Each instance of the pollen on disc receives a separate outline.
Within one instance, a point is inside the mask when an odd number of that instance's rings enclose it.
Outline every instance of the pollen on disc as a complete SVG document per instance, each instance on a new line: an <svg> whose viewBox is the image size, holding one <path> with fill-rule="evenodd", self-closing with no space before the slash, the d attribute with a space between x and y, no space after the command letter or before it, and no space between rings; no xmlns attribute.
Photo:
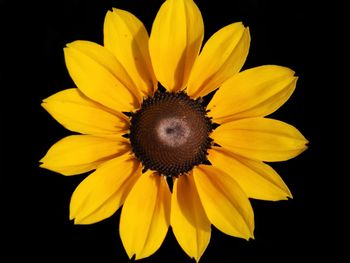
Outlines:
<svg viewBox="0 0 350 263"><path fill-rule="evenodd" d="M174 118L169 118L161 119L157 125L156 128L157 134L159 139L165 144L171 147L177 147L182 145L186 143L188 140L190 136L191 131L190 127L187 122L184 118L172 117Z"/></svg>

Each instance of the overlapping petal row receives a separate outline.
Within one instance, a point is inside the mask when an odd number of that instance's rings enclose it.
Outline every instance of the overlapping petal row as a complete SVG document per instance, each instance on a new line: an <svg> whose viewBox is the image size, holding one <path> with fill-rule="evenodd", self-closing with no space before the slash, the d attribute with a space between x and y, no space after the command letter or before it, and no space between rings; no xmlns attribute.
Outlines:
<svg viewBox="0 0 350 263"><path fill-rule="evenodd" d="M204 28L201 13L192 0L167 0L161 7L154 21L150 37L141 21L127 11L116 9L107 12L104 24L104 46L86 41L76 41L67 45L64 51L66 64L70 75L77 87L62 91L44 100L43 107L61 124L68 129L82 135L71 135L54 144L42 160L42 167L67 175L81 174L95 169L77 188L73 194L70 206L70 218L78 224L89 224L100 221L110 216L123 205L120 222L120 235L128 256L138 259L150 256L161 246L170 225L180 245L189 256L199 260L209 243L212 224L226 234L247 239L252 238L254 230L254 214L248 198L271 200L281 200L291 197L291 193L278 174L266 162L284 161L296 156L306 149L306 140L296 128L280 121L266 118L286 102L295 89L297 78L292 70L284 67L269 65L241 71L249 50L250 38L249 30L240 23L233 23L216 32L202 47ZM193 98L202 97L218 89L207 107L209 117L221 125L210 134L216 145L207 152L212 165L198 165L189 174L174 178L174 185L171 193L164 177L151 170L142 174L142 165L134 155L128 140L121 136L129 130L129 118L122 112L135 112L140 106L144 98L152 95L157 89L158 82L170 92L184 91Z"/></svg>

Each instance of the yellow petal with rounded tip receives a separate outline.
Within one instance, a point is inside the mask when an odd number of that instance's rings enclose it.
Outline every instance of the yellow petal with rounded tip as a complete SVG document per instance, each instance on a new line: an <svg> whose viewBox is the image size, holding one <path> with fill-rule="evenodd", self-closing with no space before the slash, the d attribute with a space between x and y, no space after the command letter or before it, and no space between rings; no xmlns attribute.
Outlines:
<svg viewBox="0 0 350 263"><path fill-rule="evenodd" d="M124 153L130 149L129 143L121 138L118 140L92 136L88 135L72 135L62 139L53 145L46 154L40 161L43 163L39 166L65 175L72 175L84 173L94 169L99 165L107 160Z"/></svg>
<svg viewBox="0 0 350 263"><path fill-rule="evenodd" d="M225 149L229 151L247 158L252 159L271 162L288 160L298 155L305 150L307 141L303 135L294 127L286 123L271 119L257 117L259 118L252 118L239 120L223 124L214 130L211 135L215 142Z"/></svg>
<svg viewBox="0 0 350 263"><path fill-rule="evenodd" d="M74 224L91 224L100 221L113 215L124 202L131 189L137 180L141 175L141 167L140 162L128 154L125 154L121 156L108 161L99 166L96 171L91 174L82 181L73 193L70 204L70 219L74 219Z"/></svg>
<svg viewBox="0 0 350 263"><path fill-rule="evenodd" d="M245 158L231 153L221 147L215 147L215 146L208 150L208 158L212 165L221 169L233 178L237 182L248 197L258 199L276 201L286 199L292 196L288 188L281 178L273 168L266 164L260 161L256 161Z"/></svg>
<svg viewBox="0 0 350 263"><path fill-rule="evenodd" d="M197 188L200 199L208 218L213 225L226 234L246 239L253 238L254 224L254 214L248 198L240 187L231 176L228 175L224 172L212 166L205 165L201 165L194 168L193 173L195 184Z"/></svg>
<svg viewBox="0 0 350 263"><path fill-rule="evenodd" d="M122 242L127 253L130 259L135 255L135 260L147 257L154 253L161 245L168 231L170 216L170 202L171 194L165 178L150 171L141 175L141 176L130 192L123 206L120 218L120 234Z"/></svg>
<svg viewBox="0 0 350 263"><path fill-rule="evenodd" d="M193 65L195 60L198 55L202 42L204 34L204 27L201 14L195 3L191 0L167 0L161 7L154 21L151 32L149 46L151 59L157 79L168 91L176 92L185 88Z"/></svg>
<svg viewBox="0 0 350 263"><path fill-rule="evenodd" d="M198 97L202 97L221 86L222 83L240 71L245 61L249 51L250 39L249 29L244 27L242 23L238 22L229 25L221 29L217 32L208 40L195 63L188 83L187 92L192 98Z"/></svg>
<svg viewBox="0 0 350 263"><path fill-rule="evenodd" d="M192 173L187 175L183 175L176 179L174 183L171 206L171 225L176 238L182 248L190 257L195 259L198 262L209 243L211 234L211 225L205 213L197 192Z"/></svg>
<svg viewBox="0 0 350 263"><path fill-rule="evenodd" d="M114 113L108 111L103 106L96 103L84 96L78 89L73 88L61 91L43 100L42 106L62 125L69 130L85 134L104 136L120 136L121 133L126 133L129 126L129 122L124 115L116 112Z"/></svg>
<svg viewBox="0 0 350 263"><path fill-rule="evenodd" d="M91 99L107 107L121 112L126 111L132 111L140 106L141 98L141 92L136 88L125 70L112 54L105 48L95 43L87 41L76 41L69 44L64 49L65 60L67 68L71 77L81 92Z"/></svg>
<svg viewBox="0 0 350 263"><path fill-rule="evenodd" d="M295 72L288 68L274 65L267 65L246 70L237 74L225 82L215 94L207 107L211 111L207 114L212 117L215 122L220 123L225 123L237 119L252 117L262 117L271 114L287 101L295 89L297 79L294 75Z"/></svg>
<svg viewBox="0 0 350 263"><path fill-rule="evenodd" d="M126 11L114 8L113 11L108 11L104 23L104 46L113 53L113 54L126 70L135 84L136 87L142 92L143 96L151 96L157 87L157 81L155 77L150 59L148 44L149 39L147 31L141 21L137 19L134 15Z"/></svg>

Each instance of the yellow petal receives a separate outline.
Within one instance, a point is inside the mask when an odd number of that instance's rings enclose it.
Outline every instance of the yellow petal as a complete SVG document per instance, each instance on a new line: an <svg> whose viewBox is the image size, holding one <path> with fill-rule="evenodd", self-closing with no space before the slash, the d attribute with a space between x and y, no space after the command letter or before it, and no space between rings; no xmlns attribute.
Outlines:
<svg viewBox="0 0 350 263"><path fill-rule="evenodd" d="M79 89L89 98L105 106L118 111L131 111L139 107L141 99L141 95L139 90L135 88L133 83L125 70L112 54L105 48L92 42L84 41L75 41L75 42L68 44L64 50L66 65L71 77Z"/></svg>
<svg viewBox="0 0 350 263"><path fill-rule="evenodd" d="M140 89L144 96L148 96L152 95L157 86L157 81L154 74L150 59L148 44L149 39L147 31L141 21L136 18L133 14L123 10L113 8L113 12L109 11L108 12L105 18L104 27L104 46L113 53L113 54L126 70L129 74L136 86L136 87Z"/></svg>
<svg viewBox="0 0 350 263"><path fill-rule="evenodd" d="M198 262L209 243L211 234L211 225L205 213L197 192L193 179L193 174L183 175L176 179L174 183L171 206L171 225L175 236L180 245L183 249L191 258L193 257Z"/></svg>
<svg viewBox="0 0 350 263"><path fill-rule="evenodd" d="M61 124L69 130L85 134L95 135L116 136L126 132L129 126L128 121L124 115L116 112L114 113L107 111L103 106L93 102L76 89L68 89L59 92L43 100L42 106Z"/></svg>
<svg viewBox="0 0 350 263"><path fill-rule="evenodd" d="M151 33L149 46L151 58L155 73L159 81L167 90L176 92L185 88L190 73L195 60L198 55L202 42L204 34L204 27L201 14L195 3L191 0L167 0L161 7L154 21Z"/></svg>
<svg viewBox="0 0 350 263"><path fill-rule="evenodd" d="M52 146L44 157L39 161L43 163L39 166L65 175L72 175L87 172L96 168L100 164L109 159L124 153L130 149L130 145L126 142L120 140L110 139L86 135L71 135L60 140Z"/></svg>
<svg viewBox="0 0 350 263"><path fill-rule="evenodd" d="M81 182L72 195L70 206L70 219L74 219L74 224L91 224L102 220L113 215L124 202L126 197L141 174L141 167L140 162L126 153L125 155L115 158L104 163L98 167L96 171L91 174Z"/></svg>
<svg viewBox="0 0 350 263"><path fill-rule="evenodd" d="M192 97L200 97L206 95L217 88L226 80L240 71L245 61L248 54L250 43L250 38L249 29L244 27L242 23L238 22L227 26L221 29L210 38L204 46L193 68L188 84L187 93Z"/></svg>
<svg viewBox="0 0 350 263"><path fill-rule="evenodd" d="M283 122L266 118L250 118L231 122L222 125L215 129L211 135L215 142L227 150L247 158L252 159L271 162L288 160L298 155L305 150L307 141L304 137L295 127Z"/></svg>
<svg viewBox="0 0 350 263"><path fill-rule="evenodd" d="M251 117L260 117L268 115L272 113L285 103L289 99L295 88L297 79L294 75L294 71L284 67L271 65L266 65L246 70L237 74L225 82L215 94L207 107L210 111L208 114L218 123L223 123L237 119Z"/></svg>
<svg viewBox="0 0 350 263"><path fill-rule="evenodd" d="M120 219L120 234L122 242L127 253L130 259L134 254L136 260L147 257L154 253L161 245L166 235L169 226L170 214L170 200L171 196L169 188L164 177L152 172L147 172L140 177L130 192L123 206Z"/></svg>
<svg viewBox="0 0 350 263"><path fill-rule="evenodd" d="M254 214L248 198L233 178L222 171L212 166L203 165L194 168L193 173L195 184L197 188L200 199L206 213L211 223L221 231L229 235L248 239L253 237L254 225Z"/></svg>
<svg viewBox="0 0 350 263"><path fill-rule="evenodd" d="M285 199L292 196L288 188L279 175L268 165L260 161L256 161L244 158L233 154L220 147L214 147L208 151L208 159L212 164L228 174L237 182L248 197L258 199L275 201Z"/></svg>

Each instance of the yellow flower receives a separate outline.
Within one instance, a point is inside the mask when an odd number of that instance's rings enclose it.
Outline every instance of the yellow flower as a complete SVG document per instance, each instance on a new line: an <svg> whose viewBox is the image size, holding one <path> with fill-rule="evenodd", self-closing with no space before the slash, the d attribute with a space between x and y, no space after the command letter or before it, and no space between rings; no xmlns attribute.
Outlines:
<svg viewBox="0 0 350 263"><path fill-rule="evenodd" d="M64 51L66 64L70 75L77 87L62 91L44 100L42 105L56 120L68 129L82 135L71 135L54 144L42 160L41 167L66 175L73 175L95 170L77 188L72 195L70 207L70 217L77 224L91 224L112 216L123 204L119 228L122 242L129 257L142 258L150 256L161 246L170 225L179 244L188 255L198 261L209 243L211 232L211 224L226 234L246 239L253 238L254 224L253 211L248 198L268 200L279 200L291 197L290 191L276 172L264 162L282 161L295 157L306 149L306 140L298 130L286 123L265 117L273 112L286 102L295 89L297 78L292 70L284 67L270 65L253 68L240 72L248 53L250 41L249 30L240 23L233 23L216 32L201 49L204 32L203 22L200 11L192 0L167 0L161 7L154 21L150 37L142 23L129 12L116 9L107 13L104 25L104 46L86 41L76 41L67 45ZM218 89L207 105L201 98Z"/></svg>

